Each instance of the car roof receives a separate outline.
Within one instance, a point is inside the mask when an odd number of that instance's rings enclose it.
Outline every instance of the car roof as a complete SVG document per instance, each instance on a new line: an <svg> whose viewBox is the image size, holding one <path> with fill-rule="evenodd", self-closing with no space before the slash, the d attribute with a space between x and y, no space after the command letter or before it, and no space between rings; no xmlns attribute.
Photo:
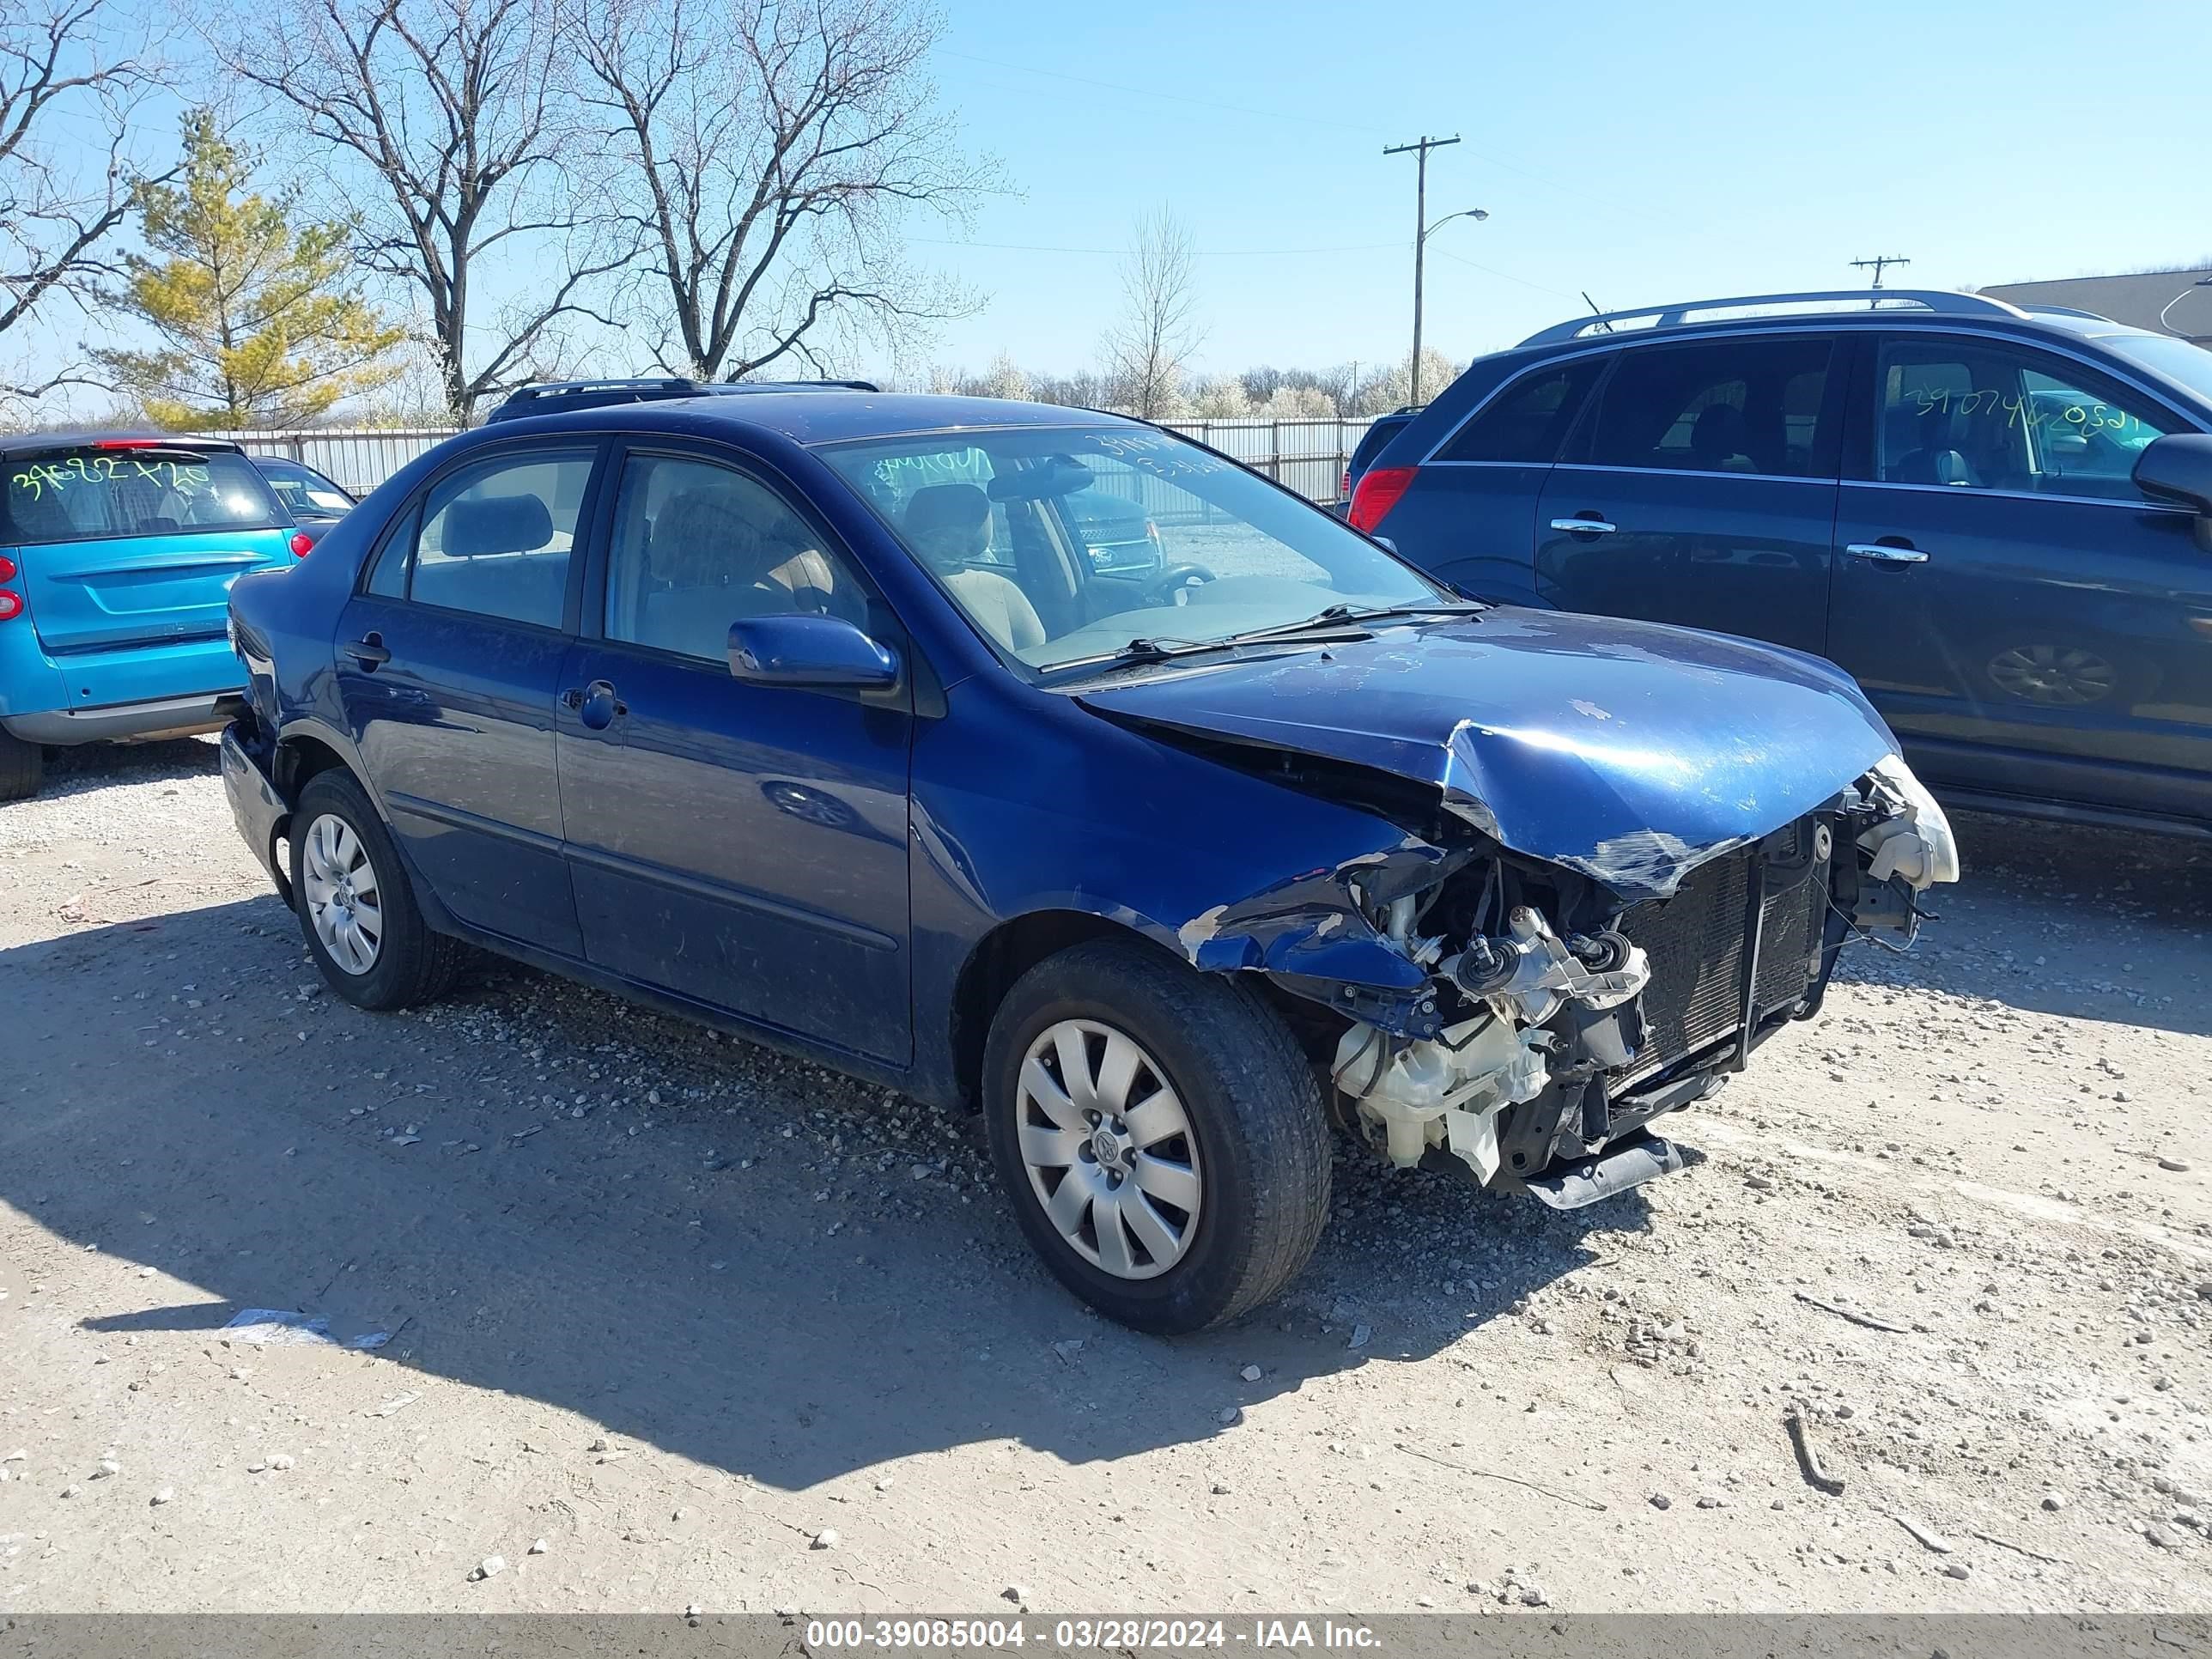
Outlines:
<svg viewBox="0 0 2212 1659"><path fill-rule="evenodd" d="M909 434L1030 427L1117 427L1151 430L1146 423L1099 410L1023 401L930 394L886 393L811 386L787 392L760 391L744 397L706 396L610 405L510 418L477 430L502 434L607 430L709 436L732 429L770 431L804 447Z"/></svg>
<svg viewBox="0 0 2212 1659"><path fill-rule="evenodd" d="M121 450L141 447L197 449L217 453L240 453L239 445L224 441L178 434L167 434L130 429L83 429L21 434L0 437L0 460L12 460L40 454L89 447L108 447Z"/></svg>

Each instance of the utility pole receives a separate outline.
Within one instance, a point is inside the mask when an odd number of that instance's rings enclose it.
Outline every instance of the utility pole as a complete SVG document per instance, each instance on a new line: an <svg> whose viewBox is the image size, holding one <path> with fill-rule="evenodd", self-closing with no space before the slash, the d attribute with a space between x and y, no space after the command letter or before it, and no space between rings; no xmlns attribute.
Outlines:
<svg viewBox="0 0 2212 1659"><path fill-rule="evenodd" d="M1425 217L1425 169L1428 153L1431 149L1461 143L1460 137L1434 138L1425 135L1415 143L1384 149L1385 156L1413 152L1417 156L1417 191L1416 235L1414 242L1414 282L1413 349L1410 369L1410 403L1420 403L1421 346L1423 299L1423 254L1429 228Z"/></svg>
<svg viewBox="0 0 2212 1659"><path fill-rule="evenodd" d="M1870 286L1878 289L1883 286L1883 274L1887 267L1893 264L1901 265L1911 262L1909 258L1899 256L1877 256L1873 258L1856 259L1850 263L1854 269L1871 269L1874 273Z"/></svg>

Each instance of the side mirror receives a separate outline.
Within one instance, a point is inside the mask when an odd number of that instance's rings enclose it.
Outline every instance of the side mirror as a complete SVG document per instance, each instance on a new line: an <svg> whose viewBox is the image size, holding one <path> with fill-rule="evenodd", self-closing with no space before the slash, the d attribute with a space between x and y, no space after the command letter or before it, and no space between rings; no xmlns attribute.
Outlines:
<svg viewBox="0 0 2212 1659"><path fill-rule="evenodd" d="M2200 514L2212 515L2212 434L2176 434L2158 438L2144 448L2133 467L2133 480L2148 495L2194 508Z"/></svg>
<svg viewBox="0 0 2212 1659"><path fill-rule="evenodd" d="M815 615L784 614L740 620L730 626L727 658L732 677L745 683L798 688L882 690L896 685L900 672L897 657L858 627L841 618Z"/></svg>

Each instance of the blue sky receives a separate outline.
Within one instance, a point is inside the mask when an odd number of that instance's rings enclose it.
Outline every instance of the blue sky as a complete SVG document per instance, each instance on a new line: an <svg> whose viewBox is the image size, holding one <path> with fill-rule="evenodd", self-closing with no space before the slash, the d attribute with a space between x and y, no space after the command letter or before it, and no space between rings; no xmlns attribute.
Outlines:
<svg viewBox="0 0 2212 1659"><path fill-rule="evenodd" d="M1401 359L1409 343L1413 161L1381 151L1426 133L1464 140L1431 157L1430 214L1481 206L1489 221L1446 225L1430 241L1426 341L1461 361L1581 310L1583 289L1606 307L1863 282L1849 261L1878 252L1911 257L1892 283L1958 286L2196 262L2212 253L2212 145L2204 134L2203 70L2212 60L2212 0L2136 0L2126 7L2039 0L1589 1L1575 5L1414 0L1366 7L1297 0L1257 4L944 0L949 28L933 69L969 146L997 155L1016 193L985 204L967 232L916 216L911 258L958 276L988 299L979 313L945 326L921 358L980 371L1002 349L1034 371L1091 368L1121 301L1116 265L1139 214L1164 204L1188 223L1200 251L1201 372ZM9 348L33 358L73 356L78 340L112 337L117 325L58 305ZM494 306L515 296L526 268L482 271L478 297ZM140 114L149 154L170 146L175 109L160 102Z"/></svg>
<svg viewBox="0 0 2212 1659"><path fill-rule="evenodd" d="M2206 139L2203 70L2212 58L2212 3L2146 0L2123 7L2018 0L1833 0L1824 5L1589 0L1576 5L1395 0L1389 4L1181 5L1140 0L1093 6L953 0L937 79L974 143L999 155L1023 196L984 209L975 242L1109 250L1124 246L1139 211L1164 202L1189 223L1200 249L1208 370L1403 356L1409 338L1413 165L1381 149L1429 133L1464 138L1431 159L1431 215L1480 205L1493 216L1440 228L1429 244L1427 340L1458 359L1505 343L1579 308L1583 288L1604 306L1863 282L1849 260L1881 252L1912 258L1889 283L1958 286L2192 261L2212 252L2212 142ZM917 245L913 250L991 294L986 311L945 329L936 357L979 368L1002 348L1029 367L1072 368L1089 363L1116 301L1114 255ZM1244 250L1345 250L1256 256Z"/></svg>

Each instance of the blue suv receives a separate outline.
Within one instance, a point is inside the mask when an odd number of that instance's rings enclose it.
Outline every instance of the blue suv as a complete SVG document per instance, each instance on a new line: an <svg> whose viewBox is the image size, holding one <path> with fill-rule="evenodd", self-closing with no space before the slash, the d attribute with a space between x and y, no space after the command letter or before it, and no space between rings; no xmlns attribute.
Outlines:
<svg viewBox="0 0 2212 1659"><path fill-rule="evenodd" d="M104 740L149 738L215 730L228 719L245 677L226 636L228 591L241 573L289 564L313 543L236 446L161 436L46 434L0 440L0 801L29 796L40 787L46 748Z"/></svg>
<svg viewBox="0 0 2212 1659"><path fill-rule="evenodd" d="M1376 459L1348 516L1459 591L1508 602L1694 625L1826 656L1853 674L1900 738L1917 772L1948 799L2007 811L2212 830L2212 355L2191 343L2067 310L2026 313L1985 295L1863 290L1709 301L1577 319L1477 362Z"/></svg>
<svg viewBox="0 0 2212 1659"><path fill-rule="evenodd" d="M936 1103L980 1102L994 1161L1021 1226L1054 1273L1107 1314L1149 1331L1189 1331L1254 1307L1298 1272L1328 1216L1333 1119L1395 1166L1429 1165L1572 1207L1680 1165L1653 1121L1709 1094L1789 1019L1811 1016L1849 938L1911 935L1923 889L1958 876L1949 827L1847 678L1799 654L1646 624L1497 610L1459 600L1343 523L1224 457L1141 422L1048 406L821 387L703 394L648 384L635 398L552 392L410 463L337 525L295 569L240 580L230 605L250 700L221 749L239 829L298 913L307 949L337 994L373 1010L407 1006L450 986L465 943L618 992ZM1141 514L1186 561L1132 569L1085 538Z"/></svg>

